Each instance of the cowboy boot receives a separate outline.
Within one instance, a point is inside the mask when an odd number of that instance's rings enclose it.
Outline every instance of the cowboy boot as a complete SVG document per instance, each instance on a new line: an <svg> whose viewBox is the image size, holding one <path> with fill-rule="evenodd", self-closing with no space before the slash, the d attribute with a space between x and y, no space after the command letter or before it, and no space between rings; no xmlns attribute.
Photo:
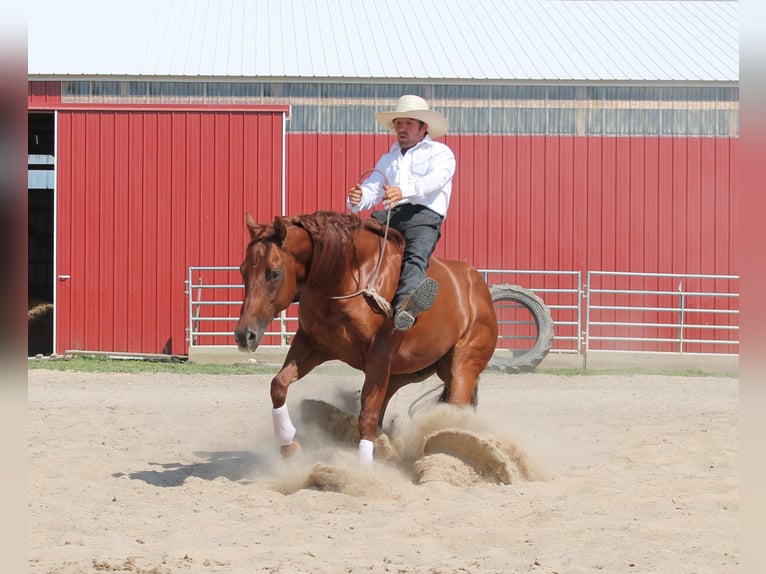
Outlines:
<svg viewBox="0 0 766 574"><path fill-rule="evenodd" d="M398 307L394 317L394 329L401 331L407 330L413 326L418 315L431 307L438 291L439 287L438 282L431 278L426 277L416 288L411 294L406 297Z"/></svg>

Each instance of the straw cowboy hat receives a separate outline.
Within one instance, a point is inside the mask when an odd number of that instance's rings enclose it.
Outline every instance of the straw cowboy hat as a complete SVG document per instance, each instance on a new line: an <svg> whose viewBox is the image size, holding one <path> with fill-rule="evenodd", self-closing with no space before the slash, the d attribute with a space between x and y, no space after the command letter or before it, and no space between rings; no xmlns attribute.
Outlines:
<svg viewBox="0 0 766 574"><path fill-rule="evenodd" d="M449 120L441 113L429 108L428 103L421 97L414 95L404 95L399 98L394 111L386 112L378 112L374 114L375 119L382 125L390 131L395 132L393 123L396 118L406 118L420 120L428 125L428 133L432 139L436 139L446 134L449 128Z"/></svg>

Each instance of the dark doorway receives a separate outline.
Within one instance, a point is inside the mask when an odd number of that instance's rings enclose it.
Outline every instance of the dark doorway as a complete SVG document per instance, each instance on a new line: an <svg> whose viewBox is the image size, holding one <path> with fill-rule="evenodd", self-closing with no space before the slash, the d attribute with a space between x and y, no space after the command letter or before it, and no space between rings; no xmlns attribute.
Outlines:
<svg viewBox="0 0 766 574"><path fill-rule="evenodd" d="M53 352L53 272L54 250L54 198L55 176L54 113L29 113L28 118L28 297L28 356L49 355Z"/></svg>

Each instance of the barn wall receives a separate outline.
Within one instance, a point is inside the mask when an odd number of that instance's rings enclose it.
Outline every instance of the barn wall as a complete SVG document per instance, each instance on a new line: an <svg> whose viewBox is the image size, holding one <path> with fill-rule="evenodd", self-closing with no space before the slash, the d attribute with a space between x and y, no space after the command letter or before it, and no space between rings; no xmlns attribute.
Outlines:
<svg viewBox="0 0 766 574"><path fill-rule="evenodd" d="M447 135L441 140L453 149L457 162L452 201L436 254L450 258L465 260L480 268L519 269L633 271L663 273L738 274L735 226L737 138L703 138ZM323 209L345 210L346 191L392 145L391 136L357 134L287 134L287 213L291 215Z"/></svg>
<svg viewBox="0 0 766 574"><path fill-rule="evenodd" d="M78 104L61 101L61 82L30 82L29 110L57 110L57 275L71 275L71 279L57 282L57 351L76 348L113 351L185 353L187 312L184 285L188 265L239 265L246 240L242 217L247 208L262 222L282 212L281 150L286 106L123 104ZM451 208L436 255L468 261L479 268L553 270L589 270L737 275L737 137L681 135L478 134L451 132L442 140L454 149L458 163ZM389 133L311 133L286 133L285 214L292 215L324 209L345 210L345 192L392 144ZM657 281L617 278L607 287L656 288ZM723 299L713 304L736 309L737 299ZM559 287L557 276L545 277L545 288ZM736 316L716 319L724 324L738 324ZM220 283L237 282L236 274L220 279ZM545 297L549 304L556 305L556 294ZM627 313L616 318L630 321ZM698 289L708 289L703 279Z"/></svg>
<svg viewBox="0 0 766 574"><path fill-rule="evenodd" d="M28 83L28 103L30 107L33 107L61 102L62 100L62 82L58 81L33 81Z"/></svg>
<svg viewBox="0 0 766 574"><path fill-rule="evenodd" d="M246 238L244 211L249 208L257 218L270 218L281 209L281 151L284 113L206 109L202 110L62 110L58 114L56 274L71 277L57 282L57 352L74 349L185 354L187 311L184 288L188 266L240 265Z"/></svg>
<svg viewBox="0 0 766 574"><path fill-rule="evenodd" d="M435 255L467 261L479 269L580 271L584 281L588 271L717 275L738 275L736 220L737 208L736 170L738 142L737 138L647 137L446 135L442 140L454 150L457 162L451 205ZM391 144L391 136L348 134L287 134L287 213L291 215L323 209L345 210L345 193ZM677 281L655 278L615 277L603 279L599 288L642 291L677 291ZM665 324L677 322L677 313L618 311L605 313L600 320ZM663 296L608 298L612 304L664 308L678 306L674 296ZM738 298L689 298L688 306L737 311ZM737 315L687 314L691 324L739 325ZM695 279L684 284L692 292L726 292L732 285L710 279ZM571 279L550 275L536 280L536 286L554 290L571 288ZM736 340L736 331L705 331L687 331L697 339ZM644 328L644 337L674 340L677 336L677 328ZM689 345L686 352L732 352L732 346ZM620 350L655 350L658 345L635 342L621 343ZM572 304L556 292L545 294L549 306ZM623 329L602 329L601 336L626 336ZM613 343L593 342L591 349L614 348ZM677 344L660 345L667 352L677 352Z"/></svg>

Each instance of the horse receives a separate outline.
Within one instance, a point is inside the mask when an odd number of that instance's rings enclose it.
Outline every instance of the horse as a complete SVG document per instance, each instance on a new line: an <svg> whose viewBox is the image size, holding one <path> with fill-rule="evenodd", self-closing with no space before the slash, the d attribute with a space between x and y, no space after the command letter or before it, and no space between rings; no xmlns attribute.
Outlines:
<svg viewBox="0 0 766 574"><path fill-rule="evenodd" d="M269 323L294 301L299 301L299 324L281 368L270 384L274 431L283 456L288 458L301 450L286 404L288 386L328 360L339 360L364 373L358 428L360 439L357 458L364 464L372 463L375 437L391 397L404 385L424 380L435 373L444 383L439 401L457 405L478 405L478 378L492 357L497 341L498 326L490 291L480 273L467 263L431 257L427 273L441 286L431 308L419 315L415 324L407 331L394 330L389 305L398 284L404 243L402 235L375 220L329 210L290 217L276 216L271 224L257 224L248 211L245 218L250 237L240 269L244 285L244 297L234 334L239 351L255 352Z"/></svg>

